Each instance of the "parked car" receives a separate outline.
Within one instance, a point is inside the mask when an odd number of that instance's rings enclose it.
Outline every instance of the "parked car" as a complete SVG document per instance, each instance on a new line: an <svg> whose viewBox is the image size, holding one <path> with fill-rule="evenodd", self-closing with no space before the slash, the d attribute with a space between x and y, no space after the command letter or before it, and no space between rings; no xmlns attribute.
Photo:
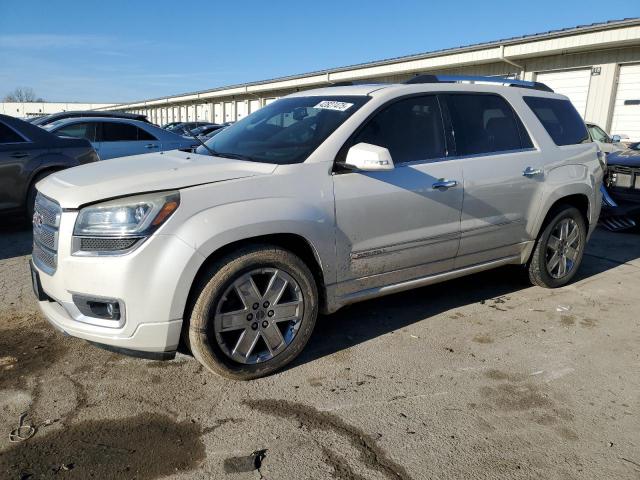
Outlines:
<svg viewBox="0 0 640 480"><path fill-rule="evenodd" d="M627 150L609 154L607 158L608 165L603 188L603 207L601 217L601 223L610 230L615 231L628 230L640 225L640 144L635 143Z"/></svg>
<svg viewBox="0 0 640 480"><path fill-rule="evenodd" d="M161 128L169 130L183 122L171 122L161 126Z"/></svg>
<svg viewBox="0 0 640 480"><path fill-rule="evenodd" d="M319 312L332 313L345 305L509 264L524 265L533 284L551 288L567 285L578 271L589 236L597 225L605 160L569 99L538 83L501 79L463 79L430 75L414 78L410 84L339 86L295 93L269 104L219 133L194 153L175 152L142 156L136 163L123 158L61 172L39 185L39 212L48 219L60 215L59 237L65 241L57 250L42 237L35 236L33 277L41 311L57 329L111 348L158 357L173 356L182 333L194 355L207 369L238 380L264 376L291 362L301 352L311 335Z"/></svg>
<svg viewBox="0 0 640 480"><path fill-rule="evenodd" d="M146 115L112 111L66 111L35 118L31 123L42 127L61 120L72 118L87 118L91 117L110 118L120 118L140 121L149 123Z"/></svg>
<svg viewBox="0 0 640 480"><path fill-rule="evenodd" d="M31 217L36 193L35 185L42 179L54 172L70 167L93 162L99 159L88 140L62 139L26 122L10 116L0 114L0 213L23 213Z"/></svg>
<svg viewBox="0 0 640 480"><path fill-rule="evenodd" d="M207 125L195 128L190 131L190 133L202 139L211 133L218 130L225 128L225 125L214 124L210 124L212 125Z"/></svg>
<svg viewBox="0 0 640 480"><path fill-rule="evenodd" d="M47 130L59 136L84 138L90 141L98 153L101 160L103 160L152 152L179 149L191 150L200 144L193 140L162 129L154 125L140 121L116 118L99 117L91 118L76 118L61 120L45 126Z"/></svg>
<svg viewBox="0 0 640 480"><path fill-rule="evenodd" d="M601 150L607 154L617 151L622 151L626 149L625 145L621 141L620 136L616 135L612 137L607 134L601 127L593 123L587 122L586 125L591 139L598 145Z"/></svg>
<svg viewBox="0 0 640 480"><path fill-rule="evenodd" d="M166 128L166 130L182 135L189 135L189 130L193 131L193 129L214 124L207 122L180 122L170 127Z"/></svg>
<svg viewBox="0 0 640 480"><path fill-rule="evenodd" d="M201 140L206 142L218 134L222 132L226 128L228 127L224 126L222 128L218 129L216 129L206 134L199 137Z"/></svg>

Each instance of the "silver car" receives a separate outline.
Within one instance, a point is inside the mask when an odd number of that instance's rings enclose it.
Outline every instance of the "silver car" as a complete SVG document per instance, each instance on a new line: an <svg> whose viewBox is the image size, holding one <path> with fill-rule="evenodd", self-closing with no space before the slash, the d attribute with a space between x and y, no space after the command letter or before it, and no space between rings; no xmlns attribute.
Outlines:
<svg viewBox="0 0 640 480"><path fill-rule="evenodd" d="M250 379L269 374L293 360L304 349L320 313L329 314L348 304L509 264L522 265L533 284L549 288L565 286L576 274L600 211L604 155L590 139L582 119L567 98L540 84L499 79L462 79L425 76L406 84L339 86L300 92L273 102L220 132L194 153L173 152L91 164L57 173L38 184L37 214L43 220L34 227L33 282L42 312L57 329L112 349L164 358L174 355L181 337L205 368L235 379Z"/></svg>
<svg viewBox="0 0 640 480"><path fill-rule="evenodd" d="M47 125L43 128L59 136L82 138L89 140L102 160L154 152L182 149L191 149L200 144L196 141L163 129L149 123L136 120L105 117L81 117L60 120Z"/></svg>

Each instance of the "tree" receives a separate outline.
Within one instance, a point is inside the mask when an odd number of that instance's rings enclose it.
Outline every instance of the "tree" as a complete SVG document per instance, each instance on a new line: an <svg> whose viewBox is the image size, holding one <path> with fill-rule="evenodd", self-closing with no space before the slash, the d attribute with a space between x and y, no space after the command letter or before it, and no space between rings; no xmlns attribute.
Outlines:
<svg viewBox="0 0 640 480"><path fill-rule="evenodd" d="M31 87L17 87L14 91L6 95L3 100L5 102L45 102L41 97L37 97L34 91Z"/></svg>

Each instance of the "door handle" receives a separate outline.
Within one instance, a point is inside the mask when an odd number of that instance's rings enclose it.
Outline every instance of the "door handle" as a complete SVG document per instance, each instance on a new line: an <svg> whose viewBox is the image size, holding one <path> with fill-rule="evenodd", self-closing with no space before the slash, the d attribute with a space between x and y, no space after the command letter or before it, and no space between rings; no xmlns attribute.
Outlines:
<svg viewBox="0 0 640 480"><path fill-rule="evenodd" d="M29 155L28 153L20 152L16 152L9 155L13 158L20 159L28 157Z"/></svg>
<svg viewBox="0 0 640 480"><path fill-rule="evenodd" d="M434 189L438 189L443 191L456 186L459 184L456 180L449 180L441 179L432 184L432 188Z"/></svg>
<svg viewBox="0 0 640 480"><path fill-rule="evenodd" d="M145 145L145 148L150 149L155 148L159 148L159 146L154 144L149 144Z"/></svg>
<svg viewBox="0 0 640 480"><path fill-rule="evenodd" d="M523 176L528 177L533 177L539 175L543 173L541 169L536 169L529 166L525 168L523 172Z"/></svg>

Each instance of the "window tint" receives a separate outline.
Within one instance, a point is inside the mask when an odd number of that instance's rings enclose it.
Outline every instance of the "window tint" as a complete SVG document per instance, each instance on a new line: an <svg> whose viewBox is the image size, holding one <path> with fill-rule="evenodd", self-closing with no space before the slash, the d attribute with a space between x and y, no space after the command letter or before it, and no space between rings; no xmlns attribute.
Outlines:
<svg viewBox="0 0 640 480"><path fill-rule="evenodd" d="M136 126L124 123L108 122L104 122L102 125L102 141L106 142L123 141L138 141L138 129Z"/></svg>
<svg viewBox="0 0 640 480"><path fill-rule="evenodd" d="M592 126L588 126L588 129L592 139L595 141L603 142L604 143L608 143L611 141L608 136L602 129L595 125L590 125Z"/></svg>
<svg viewBox="0 0 640 480"><path fill-rule="evenodd" d="M59 136L73 137L76 138L84 138L90 141L95 141L95 123L76 123L58 129L53 132Z"/></svg>
<svg viewBox="0 0 640 480"><path fill-rule="evenodd" d="M414 97L398 101L376 114L354 138L354 145L362 142L380 146L387 148L396 164L405 162L445 157L446 151L442 118L438 102L436 96L426 96L422 97Z"/></svg>
<svg viewBox="0 0 640 480"><path fill-rule="evenodd" d="M154 136L145 130L137 127L138 136L138 140L147 140L154 141L158 139L154 137Z"/></svg>
<svg viewBox="0 0 640 480"><path fill-rule="evenodd" d="M27 141L23 138L12 129L0 122L0 144L9 143L19 143Z"/></svg>
<svg viewBox="0 0 640 480"><path fill-rule="evenodd" d="M463 156L522 149L532 147L532 143L520 120L511 107L503 98L497 95L477 94L459 94L455 95L448 95L448 104L455 137L457 154Z"/></svg>
<svg viewBox="0 0 640 480"><path fill-rule="evenodd" d="M574 107L569 100L565 100L552 98L534 97L522 97L540 121L555 143L560 146L588 142L589 138L584 122Z"/></svg>

